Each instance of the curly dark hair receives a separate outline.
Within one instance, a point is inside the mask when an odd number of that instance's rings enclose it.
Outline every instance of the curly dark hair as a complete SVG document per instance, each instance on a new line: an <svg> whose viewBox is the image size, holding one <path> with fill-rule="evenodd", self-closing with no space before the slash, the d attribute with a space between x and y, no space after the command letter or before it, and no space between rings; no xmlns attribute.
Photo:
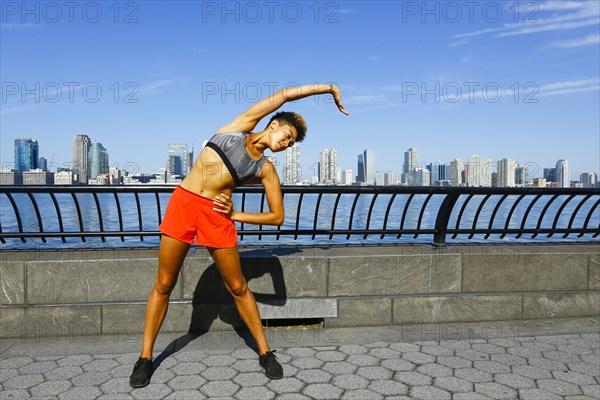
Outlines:
<svg viewBox="0 0 600 400"><path fill-rule="evenodd" d="M281 111L273 115L269 121L267 127L271 124L272 121L276 120L282 125L290 125L295 127L297 131L297 137L295 142L302 142L306 135L307 128L306 123L302 116L296 113L292 112Z"/></svg>

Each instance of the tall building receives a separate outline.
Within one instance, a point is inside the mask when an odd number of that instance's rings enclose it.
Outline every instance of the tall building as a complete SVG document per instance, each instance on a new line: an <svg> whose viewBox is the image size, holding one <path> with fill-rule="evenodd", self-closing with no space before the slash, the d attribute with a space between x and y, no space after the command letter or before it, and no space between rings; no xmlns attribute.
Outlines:
<svg viewBox="0 0 600 400"><path fill-rule="evenodd" d="M292 147L287 148L284 152L283 182L285 184L289 185L293 185L297 184L301 181L302 177L300 162L300 144L297 143Z"/></svg>
<svg viewBox="0 0 600 400"><path fill-rule="evenodd" d="M14 169L18 172L22 172L37 169L38 165L39 149L37 140L30 138L16 138L14 144Z"/></svg>
<svg viewBox="0 0 600 400"><path fill-rule="evenodd" d="M378 171L376 174L376 182L375 182L377 186L384 186L397 185L398 183L398 178L397 173L388 171Z"/></svg>
<svg viewBox="0 0 600 400"><path fill-rule="evenodd" d="M367 149L363 153L364 164L365 168L365 183L368 185L375 185L376 163L376 159L373 150Z"/></svg>
<svg viewBox="0 0 600 400"><path fill-rule="evenodd" d="M78 183L87 184L88 180L88 156L91 145L89 137L84 134L77 134L74 139L72 145L72 170L77 176L75 182Z"/></svg>
<svg viewBox="0 0 600 400"><path fill-rule="evenodd" d="M548 182L556 182L556 168L544 168L543 173L543 178Z"/></svg>
<svg viewBox="0 0 600 400"><path fill-rule="evenodd" d="M365 169L364 154L359 154L357 157L357 171L356 182L363 183L366 181L365 174Z"/></svg>
<svg viewBox="0 0 600 400"><path fill-rule="evenodd" d="M105 147L99 142L93 141L90 147L88 158L88 179L95 179L100 175L109 173L109 160L108 153Z"/></svg>
<svg viewBox="0 0 600 400"><path fill-rule="evenodd" d="M168 172L174 175L186 176L188 173L188 153L186 144L168 144Z"/></svg>
<svg viewBox="0 0 600 400"><path fill-rule="evenodd" d="M583 187L587 188L591 188L595 187L598 180L597 178L597 174L593 172L588 172L586 173L582 173L580 176L580 183L581 181Z"/></svg>
<svg viewBox="0 0 600 400"><path fill-rule="evenodd" d="M187 153L187 168L186 175L188 175L191 171L192 168L194 164L194 152L193 143L192 145L192 149L191 151Z"/></svg>
<svg viewBox="0 0 600 400"><path fill-rule="evenodd" d="M38 168L44 171L47 171L48 168L47 163L47 159L43 158L45 157L40 157L38 163Z"/></svg>
<svg viewBox="0 0 600 400"><path fill-rule="evenodd" d="M527 166L524 164L517 164L515 171L515 186L522 187L526 185L529 181L528 170Z"/></svg>
<svg viewBox="0 0 600 400"><path fill-rule="evenodd" d="M334 184L338 183L338 174L337 157L337 153L335 148L331 149L324 149L320 152L319 173L319 182L326 184Z"/></svg>
<svg viewBox="0 0 600 400"><path fill-rule="evenodd" d="M344 185L351 185L353 182L353 174L352 176L353 171L350 169L343 169L341 173L341 184Z"/></svg>
<svg viewBox="0 0 600 400"><path fill-rule="evenodd" d="M441 161L436 161L438 162L428 164L426 167L430 172L430 177L431 185L434 186L436 185L436 182L447 180L447 165L442 163Z"/></svg>
<svg viewBox="0 0 600 400"><path fill-rule="evenodd" d="M507 158L497 161L497 187L515 187L515 173L517 165L515 161Z"/></svg>
<svg viewBox="0 0 600 400"><path fill-rule="evenodd" d="M449 180L450 186L461 186L463 183L462 177L464 169L464 165L463 161L459 159L455 159L450 162L447 173L447 180Z"/></svg>
<svg viewBox="0 0 600 400"><path fill-rule="evenodd" d="M419 165L418 154L418 150L415 148L409 148L404 154L404 158L402 178L402 183L407 184L406 174L411 171L413 171L417 169Z"/></svg>
<svg viewBox="0 0 600 400"><path fill-rule="evenodd" d="M416 168L406 173L406 185L411 186L430 186L431 184L430 172L428 169Z"/></svg>
<svg viewBox="0 0 600 400"><path fill-rule="evenodd" d="M570 171L569 164L568 160L562 159L557 161L555 169L556 171L556 182L558 183L558 187L564 187L566 188L570 187Z"/></svg>
<svg viewBox="0 0 600 400"><path fill-rule="evenodd" d="M474 155L469 158L468 176L467 180L468 186L479 187L487 187L491 186L491 159L478 155Z"/></svg>

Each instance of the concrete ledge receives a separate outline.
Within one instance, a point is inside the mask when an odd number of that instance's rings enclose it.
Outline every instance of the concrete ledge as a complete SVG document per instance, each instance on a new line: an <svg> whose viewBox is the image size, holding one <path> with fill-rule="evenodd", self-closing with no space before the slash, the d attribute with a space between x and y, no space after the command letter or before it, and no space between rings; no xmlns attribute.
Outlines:
<svg viewBox="0 0 600 400"><path fill-rule="evenodd" d="M527 245L523 246L457 246L441 249L418 246L304 248L241 249L242 271L258 302L263 319L323 318L326 326L341 327L397 325L600 316L600 256L597 245L551 246ZM142 332L145 315L145 303L157 274L157 251L113 251L86 253L79 260L80 252L32 252L0 253L0 339L45 330L59 335L85 334L85 330L117 335ZM170 309L162 328L163 332L210 331L226 331L245 328L217 270L206 250L194 249L187 257L172 295Z"/></svg>

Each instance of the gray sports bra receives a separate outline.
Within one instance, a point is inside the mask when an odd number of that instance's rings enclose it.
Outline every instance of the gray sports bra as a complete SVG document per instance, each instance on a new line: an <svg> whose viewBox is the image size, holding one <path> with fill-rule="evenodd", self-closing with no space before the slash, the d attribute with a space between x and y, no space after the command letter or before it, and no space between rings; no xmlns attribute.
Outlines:
<svg viewBox="0 0 600 400"><path fill-rule="evenodd" d="M250 180L256 177L264 164L266 159L264 155L258 160L252 159L246 150L244 142L249 133L237 132L232 133L215 134L205 145L216 151L225 164L234 179L235 187L241 186Z"/></svg>

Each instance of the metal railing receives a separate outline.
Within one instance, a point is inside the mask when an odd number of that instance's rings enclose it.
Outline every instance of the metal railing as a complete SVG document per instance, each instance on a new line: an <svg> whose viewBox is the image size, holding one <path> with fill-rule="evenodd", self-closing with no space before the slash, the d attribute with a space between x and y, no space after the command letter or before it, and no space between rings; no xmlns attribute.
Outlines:
<svg viewBox="0 0 600 400"><path fill-rule="evenodd" d="M542 234L549 238L562 235L558 240L576 237L594 241L600 234L600 189L560 188L484 188L462 187L406 187L310 186L283 186L282 190L287 213L285 225L272 227L238 224L238 233L242 242L245 236L254 236L260 241L263 236L274 236L277 241L282 236L304 237L314 240L316 236L348 239L354 235L362 235L364 240L370 237L405 239L408 234L414 239L431 234L433 245L444 245L448 238L485 241L491 237L502 239L509 234L515 239L534 239ZM64 242L69 238L80 238L83 243L88 238L100 237L103 242L109 237L138 237L142 242L145 237L161 235L158 228L167 205L167 199L174 186L132 185L128 186L0 186L0 241L4 244L9 240L19 239L24 244L28 239L37 238L46 243L48 238L59 238ZM263 189L259 186L238 187L234 195L235 210L261 213L267 206Z"/></svg>

